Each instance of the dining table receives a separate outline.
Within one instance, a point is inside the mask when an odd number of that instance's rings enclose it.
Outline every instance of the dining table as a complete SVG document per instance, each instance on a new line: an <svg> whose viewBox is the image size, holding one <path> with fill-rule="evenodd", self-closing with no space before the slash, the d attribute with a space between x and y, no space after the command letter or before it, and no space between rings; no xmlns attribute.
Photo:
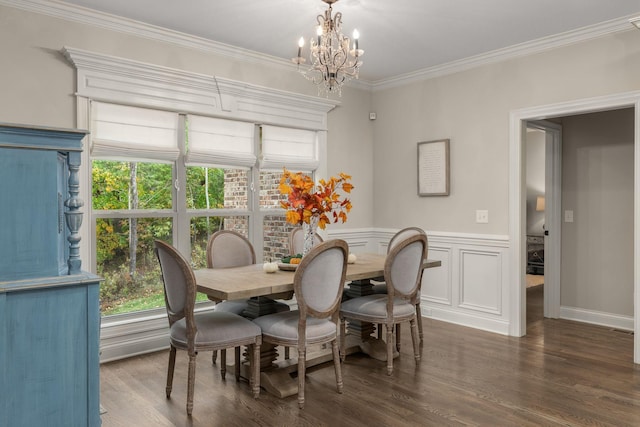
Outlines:
<svg viewBox="0 0 640 427"><path fill-rule="evenodd" d="M214 301L235 300L248 299L248 308L243 312L243 316L251 319L275 312L276 308L275 299L290 300L294 295L294 285L295 267L280 265L284 268L271 273L266 272L261 263L244 266L227 268L203 268L194 271L197 285L197 291L205 294ZM286 397L297 393L297 381L290 376L297 370L297 361L293 359L280 359L275 345L263 344L261 348L261 386L269 392L279 397ZM347 264L345 298L350 298L367 295L373 293L373 286L376 280L383 280L386 255L363 253L357 254L355 262ZM387 357L385 352L378 354L375 348L380 347L379 339L373 336L374 325L353 324L349 322L350 342L356 342L342 350L349 354L360 350L376 358ZM312 366L332 360L331 352L320 348L316 353L310 352L307 358L307 366ZM423 269L441 266L440 260L426 259L423 264Z"/></svg>

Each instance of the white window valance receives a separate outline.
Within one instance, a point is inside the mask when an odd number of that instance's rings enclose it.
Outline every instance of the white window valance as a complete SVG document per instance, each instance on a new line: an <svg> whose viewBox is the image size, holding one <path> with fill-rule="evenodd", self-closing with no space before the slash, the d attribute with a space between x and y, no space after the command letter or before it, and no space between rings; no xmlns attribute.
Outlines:
<svg viewBox="0 0 640 427"><path fill-rule="evenodd" d="M188 129L186 164L207 166L211 165L228 166L253 167L257 161L254 148L254 139L255 125L251 123L191 115L187 115Z"/></svg>
<svg viewBox="0 0 640 427"><path fill-rule="evenodd" d="M313 131L271 126L262 126L262 145L261 168L266 169L280 169L284 167L291 170L309 171L313 171L318 168L319 162L317 132Z"/></svg>
<svg viewBox="0 0 640 427"><path fill-rule="evenodd" d="M91 158L97 158L115 160L130 160L174 162L180 154L178 146L178 114L176 113L143 108L96 102L92 102L91 115Z"/></svg>

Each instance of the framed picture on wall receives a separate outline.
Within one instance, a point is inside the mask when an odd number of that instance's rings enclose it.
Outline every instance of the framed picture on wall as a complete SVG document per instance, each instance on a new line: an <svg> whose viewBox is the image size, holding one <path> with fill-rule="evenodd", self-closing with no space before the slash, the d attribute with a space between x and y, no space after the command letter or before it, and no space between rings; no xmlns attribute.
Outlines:
<svg viewBox="0 0 640 427"><path fill-rule="evenodd" d="M449 196L449 139L442 139L433 141L419 142L417 146L418 152L418 196Z"/></svg>

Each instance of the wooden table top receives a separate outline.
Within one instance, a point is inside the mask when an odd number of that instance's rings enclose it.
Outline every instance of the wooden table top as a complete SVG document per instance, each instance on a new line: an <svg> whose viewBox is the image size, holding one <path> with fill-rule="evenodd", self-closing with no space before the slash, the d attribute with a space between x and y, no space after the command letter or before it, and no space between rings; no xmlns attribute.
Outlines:
<svg viewBox="0 0 640 427"><path fill-rule="evenodd" d="M231 300L293 292L294 271L285 271L279 270L274 273L265 273L262 264L255 264L247 266L215 269L206 268L194 271L197 283L197 290L217 300ZM384 275L384 269L385 255L369 254L357 254L356 262L347 266L346 281L370 279ZM441 266L440 260L425 260L424 269Z"/></svg>

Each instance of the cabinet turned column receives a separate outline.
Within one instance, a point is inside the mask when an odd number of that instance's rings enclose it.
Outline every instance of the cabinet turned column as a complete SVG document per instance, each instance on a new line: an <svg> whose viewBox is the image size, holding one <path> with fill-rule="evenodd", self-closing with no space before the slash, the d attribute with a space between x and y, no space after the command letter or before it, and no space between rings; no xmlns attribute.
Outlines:
<svg viewBox="0 0 640 427"><path fill-rule="evenodd" d="M64 204L67 209L65 212L66 223L70 233L67 239L70 245L68 262L69 274L78 274L81 270L80 247L79 243L81 239L79 232L82 221L83 214L80 210L84 204L83 200L78 196L79 192L79 178L78 174L81 160L79 152L71 152L68 156L68 164L69 172L68 185L70 197L66 200Z"/></svg>

